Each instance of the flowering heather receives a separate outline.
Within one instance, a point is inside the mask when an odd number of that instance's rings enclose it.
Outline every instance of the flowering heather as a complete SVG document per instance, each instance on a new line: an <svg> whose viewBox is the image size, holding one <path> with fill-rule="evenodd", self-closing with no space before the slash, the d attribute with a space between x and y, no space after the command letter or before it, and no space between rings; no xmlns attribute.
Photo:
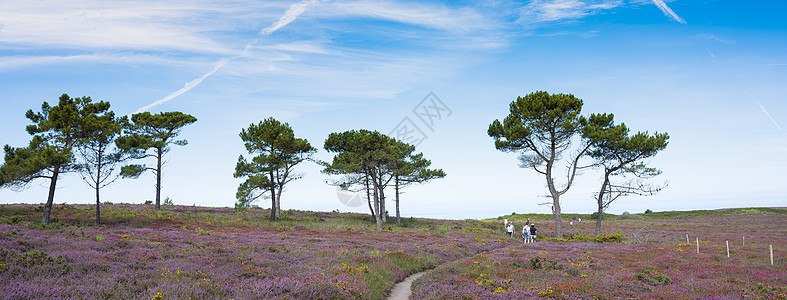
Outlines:
<svg viewBox="0 0 787 300"><path fill-rule="evenodd" d="M713 216L668 220L618 220L604 223L608 233L620 232L625 238L623 243L539 242L506 247L448 263L429 272L413 284L413 299L523 299L546 298L571 299L784 299L787 294L787 217L783 214ZM593 234L593 222L584 222L567 229L574 236ZM774 265L770 265L769 244L774 246ZM730 241L730 257L727 258L725 241ZM699 238L700 254L696 253L695 238ZM690 236L691 245L686 243L686 233ZM549 231L548 225L539 230ZM743 247L743 235L747 243Z"/></svg>
<svg viewBox="0 0 787 300"><path fill-rule="evenodd" d="M93 226L91 206L65 205L54 210L54 223L46 226L35 222L40 214L34 205L1 205L0 211L0 268L0 299L344 299L381 299L394 283L413 273L478 253L516 244L515 240L502 238L498 233L483 227L491 224L475 221L405 220L406 228L388 224L382 232L376 231L366 215L310 212L283 212L283 222L266 221L266 210L254 210L236 213L230 208L170 207L157 211L146 205L105 205L102 209L102 226Z"/></svg>

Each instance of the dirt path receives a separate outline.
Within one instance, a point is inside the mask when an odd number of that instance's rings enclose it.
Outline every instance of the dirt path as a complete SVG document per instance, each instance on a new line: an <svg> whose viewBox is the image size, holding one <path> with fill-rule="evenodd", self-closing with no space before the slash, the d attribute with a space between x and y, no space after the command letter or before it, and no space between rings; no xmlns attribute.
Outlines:
<svg viewBox="0 0 787 300"><path fill-rule="evenodd" d="M411 287L412 283L416 280L424 275L428 270L413 274L407 277L402 281L394 285L390 294L387 300L408 300L412 292ZM509 247L511 246L508 246L500 248L484 251L464 258L467 258L480 254L482 255L487 253L493 251ZM433 269L438 268L443 265L439 265Z"/></svg>
<svg viewBox="0 0 787 300"><path fill-rule="evenodd" d="M392 289L391 293L387 299L390 300L406 300L410 298L411 292L411 286L414 281L424 275L428 271L423 271L409 276L402 281L394 285Z"/></svg>

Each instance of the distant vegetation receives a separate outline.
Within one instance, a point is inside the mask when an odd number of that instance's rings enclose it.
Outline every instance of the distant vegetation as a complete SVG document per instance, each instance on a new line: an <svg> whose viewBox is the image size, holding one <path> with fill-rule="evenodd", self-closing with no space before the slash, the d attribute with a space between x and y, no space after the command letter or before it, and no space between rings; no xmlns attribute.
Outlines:
<svg viewBox="0 0 787 300"><path fill-rule="evenodd" d="M622 214L619 215L604 213L604 220L618 220L641 219L648 220L671 219L678 219L727 215L760 214L787 214L787 208L771 208L764 207L760 208L739 208L708 210L676 211L668 211L644 213ZM493 219L501 220L507 219L510 221L518 221L523 225L527 219L542 221L552 221L552 214L523 214L515 213L514 214L504 215ZM572 219L580 218L584 221L595 220L595 213L591 214L587 214L563 213L565 219Z"/></svg>

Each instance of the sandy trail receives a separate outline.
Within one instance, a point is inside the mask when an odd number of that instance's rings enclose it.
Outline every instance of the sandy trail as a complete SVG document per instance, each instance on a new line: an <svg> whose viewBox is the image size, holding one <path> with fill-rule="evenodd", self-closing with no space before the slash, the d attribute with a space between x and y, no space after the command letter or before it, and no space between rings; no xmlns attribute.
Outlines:
<svg viewBox="0 0 787 300"><path fill-rule="evenodd" d="M424 275L428 271L423 271L409 276L402 281L393 286L390 296L386 299L391 300L406 300L410 298L411 292L411 286L414 281Z"/></svg>

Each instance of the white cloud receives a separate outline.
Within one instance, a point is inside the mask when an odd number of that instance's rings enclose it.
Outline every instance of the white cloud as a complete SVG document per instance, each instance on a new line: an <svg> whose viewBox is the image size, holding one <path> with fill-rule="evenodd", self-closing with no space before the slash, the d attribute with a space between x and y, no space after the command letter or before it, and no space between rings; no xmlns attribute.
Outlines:
<svg viewBox="0 0 787 300"><path fill-rule="evenodd" d="M112 50L125 49L142 50L171 50L201 53L228 54L234 52L233 45L217 40L216 32L236 29L240 26L257 26L252 20L264 20L275 16L271 15L280 4L272 3L259 7L252 2L213 3L208 1L105 1L97 0L41 1L12 0L4 2L0 10L1 44L8 48L46 48ZM246 15L250 11L255 11L255 16Z"/></svg>
<svg viewBox="0 0 787 300"><path fill-rule="evenodd" d="M473 9L465 7L461 8L455 8L439 5L428 5L416 2L406 3L400 3L389 1L363 0L359 1L326 3L316 15L327 17L365 17L386 20L436 29L454 31L470 31L488 29L498 26L492 21Z"/></svg>
<svg viewBox="0 0 787 300"><path fill-rule="evenodd" d="M666 16L670 17L676 21L683 24L687 24L685 20L678 16L672 9L668 7L664 0L653 0L653 2Z"/></svg>
<svg viewBox="0 0 787 300"><path fill-rule="evenodd" d="M54 64L67 64L98 63L107 64L130 65L150 64L151 65L162 65L170 67L189 67L202 66L203 62L197 62L169 59L157 56L138 54L125 54L98 53L94 54L64 55L52 55L36 56L16 55L0 57L0 72Z"/></svg>
<svg viewBox="0 0 787 300"><path fill-rule="evenodd" d="M603 1L594 1L591 3L575 0L555 0L551 1L537 0L532 0L530 3L520 9L520 14L519 21L527 23L534 23L578 19L590 15L599 13L604 10L614 9L622 4L620 0L612 1L607 0Z"/></svg>

